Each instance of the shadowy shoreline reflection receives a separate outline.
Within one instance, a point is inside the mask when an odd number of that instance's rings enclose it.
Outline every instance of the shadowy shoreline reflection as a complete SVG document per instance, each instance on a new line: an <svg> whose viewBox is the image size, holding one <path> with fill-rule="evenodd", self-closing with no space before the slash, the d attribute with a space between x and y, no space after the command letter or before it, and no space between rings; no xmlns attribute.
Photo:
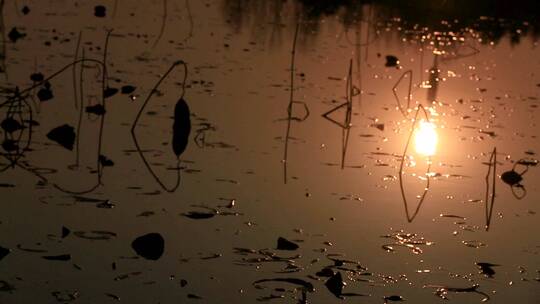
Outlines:
<svg viewBox="0 0 540 304"><path fill-rule="evenodd" d="M477 34L482 43L497 43L504 37L508 37L512 44L520 43L523 37L530 36L536 41L540 35L540 2L527 0L517 1L489 0L471 1L460 0L436 1L419 0L407 1L375 0L364 1L344 0L329 1L319 0L223 0L223 12L228 23L236 30L250 28L269 40L272 45L281 39L283 29L291 20L296 21L298 17L302 26L300 32L308 36L314 35L325 18L335 16L339 18L346 29L355 27L359 22L367 22L373 30L381 30L397 22L402 30L403 36L410 38L427 33L440 32L452 32L456 34L473 31ZM262 28L259 24L270 24L270 30Z"/></svg>

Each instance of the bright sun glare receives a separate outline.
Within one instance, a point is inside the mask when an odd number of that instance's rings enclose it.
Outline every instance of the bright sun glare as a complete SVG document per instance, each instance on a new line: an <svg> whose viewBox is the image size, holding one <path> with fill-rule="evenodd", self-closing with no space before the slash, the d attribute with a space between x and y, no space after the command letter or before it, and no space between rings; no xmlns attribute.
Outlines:
<svg viewBox="0 0 540 304"><path fill-rule="evenodd" d="M436 128L434 124L424 120L423 119L420 123L415 135L415 148L417 153L427 156L431 156L435 155L438 138L437 133L435 129Z"/></svg>

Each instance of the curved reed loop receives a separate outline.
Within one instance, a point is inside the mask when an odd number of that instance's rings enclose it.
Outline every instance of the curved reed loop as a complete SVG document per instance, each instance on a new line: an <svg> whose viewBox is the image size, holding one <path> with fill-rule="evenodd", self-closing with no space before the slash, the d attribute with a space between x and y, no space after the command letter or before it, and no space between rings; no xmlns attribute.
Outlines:
<svg viewBox="0 0 540 304"><path fill-rule="evenodd" d="M180 159L178 156L176 168L177 175L175 184L171 187L167 187L164 183L155 172L146 158L141 148L137 138L136 132L136 128L143 113L145 109L161 84L169 75L172 72L180 65L183 65L184 69L184 75L182 83L182 91L180 99L183 99L185 94L186 88L186 83L188 75L188 68L187 64L183 61L175 61L169 68L165 73L158 81L154 86L145 100L142 105L133 122L131 129L131 133L133 141L136 147L138 153L146 168L151 175L154 179L164 191L171 193L176 191L180 187L181 177Z"/></svg>
<svg viewBox="0 0 540 304"><path fill-rule="evenodd" d="M419 199L418 204L412 216L409 211L409 205L406 197L404 184L403 183L403 170L405 162L406 156L410 143L412 137L414 133L415 129L420 113L423 114L425 119L429 122L429 115L425 108L419 104L413 119L413 123L409 134L407 140L401 159L399 170L399 183L407 220L410 223L415 219L419 212L424 202L430 186L430 177L431 161L431 157L428 157L428 165L426 171L426 184L423 192Z"/></svg>

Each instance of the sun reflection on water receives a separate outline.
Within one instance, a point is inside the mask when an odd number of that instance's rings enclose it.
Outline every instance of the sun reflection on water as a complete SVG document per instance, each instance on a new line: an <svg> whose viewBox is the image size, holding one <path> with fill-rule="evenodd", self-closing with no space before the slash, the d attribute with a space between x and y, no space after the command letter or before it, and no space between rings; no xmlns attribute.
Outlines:
<svg viewBox="0 0 540 304"><path fill-rule="evenodd" d="M426 156L432 156L436 153L438 140L438 136L436 130L436 126L432 123L428 121L422 120L419 125L415 133L415 149L417 153Z"/></svg>

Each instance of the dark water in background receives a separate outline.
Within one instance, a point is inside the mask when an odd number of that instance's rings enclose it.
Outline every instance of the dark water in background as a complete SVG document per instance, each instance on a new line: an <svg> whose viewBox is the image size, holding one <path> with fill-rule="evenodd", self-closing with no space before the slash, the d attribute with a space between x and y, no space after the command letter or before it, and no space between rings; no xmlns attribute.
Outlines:
<svg viewBox="0 0 540 304"><path fill-rule="evenodd" d="M3 1L1 135L0 303L103 303L112 302L145 303L202 302L207 303L302 302L303 292L309 303L350 302L373 303L403 299L411 303L440 303L445 295L455 303L479 303L488 296L491 303L538 303L540 268L538 225L539 186L537 122L540 84L538 46L538 3L446 1L439 4L416 0L415 6L375 0L371 3L310 1L128 1L80 2L49 0L45 1ZM400 166L417 104L426 108L438 134L437 149L426 176L427 157L417 154L411 142L400 180ZM83 55L94 60L70 67L44 85L36 72L47 78ZM291 100L291 51L297 27L296 49ZM522 174L520 182L502 174L513 170ZM411 83L410 110L406 109L409 79ZM169 194L159 185L173 191L180 172L179 189ZM428 178L430 183L422 203L418 205ZM105 61L107 76L103 85L103 69L99 61ZM107 32L111 30L106 55L104 59ZM177 59L188 65L178 64L165 74ZM350 90L346 90L351 59ZM164 81L152 91L163 75Z"/></svg>

